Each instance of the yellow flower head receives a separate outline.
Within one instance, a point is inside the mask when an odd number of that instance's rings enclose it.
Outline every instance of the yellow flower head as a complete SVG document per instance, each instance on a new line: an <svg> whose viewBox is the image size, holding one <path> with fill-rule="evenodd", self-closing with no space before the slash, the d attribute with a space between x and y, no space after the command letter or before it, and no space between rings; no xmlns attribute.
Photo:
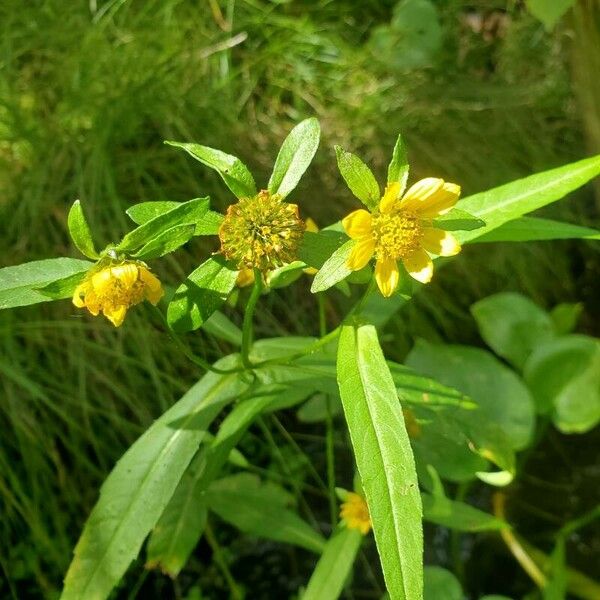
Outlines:
<svg viewBox="0 0 600 600"><path fill-rule="evenodd" d="M358 529L364 536L371 530L371 522L368 507L366 501L358 494L348 491L346 500L341 504L340 517L345 523L347 527Z"/></svg>
<svg viewBox="0 0 600 600"><path fill-rule="evenodd" d="M76 289L73 296L73 304L79 308L86 308L92 315L97 316L101 311L117 328L121 325L129 308L145 300L149 300L152 304L156 305L164 294L161 283L142 262L124 261L92 269L81 284Z"/></svg>
<svg viewBox="0 0 600 600"><path fill-rule="evenodd" d="M425 178L414 185L400 198L400 183L389 184L379 203L378 211L371 213L363 209L352 212L342 222L347 234L357 242L346 264L352 270L361 270L374 255L376 260L375 275L378 286L383 296L390 297L399 285L398 261L402 260L405 268L413 278L423 283L429 282L433 274L433 263L428 253L443 256L453 256L462 249L452 234L432 226L432 219L449 211L456 203L460 195L460 186L437 178Z"/></svg>
<svg viewBox="0 0 600 600"><path fill-rule="evenodd" d="M279 195L263 190L253 197L241 199L238 203L230 206L219 230L219 236L221 243L221 252L229 259L233 261L239 269L248 268L257 268L264 272L279 267L296 260L297 251L306 225L299 217L297 205L284 202Z"/></svg>

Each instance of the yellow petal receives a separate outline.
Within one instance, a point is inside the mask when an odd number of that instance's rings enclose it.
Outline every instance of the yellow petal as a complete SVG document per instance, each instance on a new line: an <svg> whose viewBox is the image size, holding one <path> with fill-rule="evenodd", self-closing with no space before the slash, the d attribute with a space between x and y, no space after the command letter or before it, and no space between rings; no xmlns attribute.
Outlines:
<svg viewBox="0 0 600 600"><path fill-rule="evenodd" d="M387 185L384 195L381 199L379 205L379 209L381 213L387 213L392 212L398 200L401 187L399 182L394 182Z"/></svg>
<svg viewBox="0 0 600 600"><path fill-rule="evenodd" d="M85 305L85 299L87 291L89 287L89 282L85 281L77 286L74 292L72 300L73 304L78 308L83 308Z"/></svg>
<svg viewBox="0 0 600 600"><path fill-rule="evenodd" d="M103 295L112 288L113 278L111 271L113 269L109 267L103 269L92 276L91 281L91 286L97 295Z"/></svg>
<svg viewBox="0 0 600 600"><path fill-rule="evenodd" d="M399 272L397 262L395 259L391 258L377 260L375 271L375 275L376 281L381 292L384 297L388 297L392 295L398 286L399 280Z"/></svg>
<svg viewBox="0 0 600 600"><path fill-rule="evenodd" d="M435 228L424 228L423 230L422 245L425 250L434 254L441 256L453 256L459 253L462 248L454 236L450 232Z"/></svg>
<svg viewBox="0 0 600 600"><path fill-rule="evenodd" d="M407 257L403 258L403 263L408 272L413 278L422 283L427 283L431 280L433 273L433 263L426 251L419 249Z"/></svg>
<svg viewBox="0 0 600 600"><path fill-rule="evenodd" d="M429 198L418 210L419 216L425 218L431 218L448 212L457 202L460 196L461 188L456 184L445 182L440 190Z"/></svg>
<svg viewBox="0 0 600 600"><path fill-rule="evenodd" d="M444 183L443 179L435 178L426 178L419 181L409 188L403 197L400 202L400 207L403 209L416 212L420 210L430 198L439 192L443 187Z"/></svg>
<svg viewBox="0 0 600 600"><path fill-rule="evenodd" d="M372 217L370 213L362 208L351 213L342 220L343 227L351 239L358 239L368 235L371 233L371 225Z"/></svg>
<svg viewBox="0 0 600 600"><path fill-rule="evenodd" d="M255 279L253 269L246 268L242 268L239 272L236 281L236 285L239 287L246 287L253 284Z"/></svg>
<svg viewBox="0 0 600 600"><path fill-rule="evenodd" d="M126 288L130 288L138 279L141 274L141 267L139 267L134 263L126 263L111 268L111 275L122 283ZM143 269L148 273L150 272L146 269Z"/></svg>
<svg viewBox="0 0 600 600"><path fill-rule="evenodd" d="M353 248L347 261L347 266L350 270L355 271L359 270L366 266L374 253L375 243L372 237L366 236L358 241Z"/></svg>
<svg viewBox="0 0 600 600"><path fill-rule="evenodd" d="M145 298L154 305L158 304L164 293L160 280L145 267L141 266L139 268L139 276L145 287Z"/></svg>
<svg viewBox="0 0 600 600"><path fill-rule="evenodd" d="M309 217L305 219L305 231L316 233L320 230L319 229L317 225L313 219Z"/></svg>
<svg viewBox="0 0 600 600"><path fill-rule="evenodd" d="M86 293L85 300L85 306L92 315L97 316L100 312L101 306L96 294L91 287Z"/></svg>
<svg viewBox="0 0 600 600"><path fill-rule="evenodd" d="M115 327L119 327L123 322L125 318L127 311L128 307L123 305L119 306L104 307L104 315L112 322Z"/></svg>

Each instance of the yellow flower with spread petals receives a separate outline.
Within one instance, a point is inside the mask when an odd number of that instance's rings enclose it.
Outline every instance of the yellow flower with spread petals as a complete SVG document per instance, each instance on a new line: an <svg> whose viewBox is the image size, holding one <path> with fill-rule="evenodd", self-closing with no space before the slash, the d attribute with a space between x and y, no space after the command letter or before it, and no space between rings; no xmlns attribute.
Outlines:
<svg viewBox="0 0 600 600"><path fill-rule="evenodd" d="M351 492L347 492L346 500L341 504L340 517L347 527L357 529L365 536L371 530L371 524L370 515L366 501L358 494Z"/></svg>
<svg viewBox="0 0 600 600"><path fill-rule="evenodd" d="M157 279L142 262L125 261L118 263L112 263L106 266L99 265L90 271L83 282L76 289L73 296L73 304L79 308L86 308L92 315L96 316L101 313L112 322L115 327L119 327L123 322L128 309L144 300L148 300L155 306L164 294L161 282Z"/></svg>
<svg viewBox="0 0 600 600"><path fill-rule="evenodd" d="M441 256L451 256L460 252L461 246L452 234L433 226L432 219L449 211L456 203L460 195L460 186L437 178L425 178L416 183L402 196L400 183L396 182L388 185L376 211L372 213L362 209L352 212L342 221L345 231L356 243L347 261L347 266L354 271L364 268L373 256L376 260L375 277L382 296L390 297L398 287L400 275L398 264L400 259L410 275L421 283L429 283L433 274L433 263L429 253Z"/></svg>

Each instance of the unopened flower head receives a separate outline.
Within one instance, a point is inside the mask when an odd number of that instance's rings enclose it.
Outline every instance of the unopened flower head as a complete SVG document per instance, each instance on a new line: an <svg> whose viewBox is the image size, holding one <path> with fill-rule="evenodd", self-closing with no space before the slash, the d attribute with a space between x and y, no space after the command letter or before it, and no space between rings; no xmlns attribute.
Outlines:
<svg viewBox="0 0 600 600"><path fill-rule="evenodd" d="M347 527L358 529L364 536L371 530L371 523L370 516L367 504L363 497L353 492L348 492L346 499L341 506L340 517L345 523Z"/></svg>
<svg viewBox="0 0 600 600"><path fill-rule="evenodd" d="M221 243L221 251L226 257L234 262L239 269L248 268L257 268L264 273L269 270L285 265L297 259L297 251L306 225L299 217L297 205L284 202L280 196L264 190L251 198L243 198L237 203L230 206L219 230L219 236Z"/></svg>
<svg viewBox="0 0 600 600"><path fill-rule="evenodd" d="M110 262L100 263L89 272L82 283L76 289L73 296L73 304L79 308L86 308L92 315L96 316L101 313L112 322L115 327L119 327L123 322L129 308L143 301L147 300L156 305L164 294L161 282L152 274L144 263L136 261L116 261L110 260Z"/></svg>
<svg viewBox="0 0 600 600"><path fill-rule="evenodd" d="M391 296L399 284L398 260L401 260L408 273L415 279L423 283L430 282L433 272L433 263L428 253L441 256L453 256L462 249L452 234L433 226L432 219L449 211L459 199L460 186L437 178L426 178L416 183L401 197L399 183L389 184L379 203L378 210L372 213L362 209L353 212L342 221L347 234L357 242L346 264L352 270L361 270L373 256L376 260L375 275L380 292L386 297Z"/></svg>

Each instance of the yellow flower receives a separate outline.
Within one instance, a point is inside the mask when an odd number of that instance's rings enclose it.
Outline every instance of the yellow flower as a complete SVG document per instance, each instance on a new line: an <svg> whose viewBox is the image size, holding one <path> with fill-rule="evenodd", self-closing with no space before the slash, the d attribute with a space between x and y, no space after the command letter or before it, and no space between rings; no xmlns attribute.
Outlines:
<svg viewBox="0 0 600 600"><path fill-rule="evenodd" d="M73 296L73 304L79 308L86 308L92 315L97 316L101 311L117 328L122 324L128 309L146 299L156 306L164 293L161 283L142 262L125 261L120 263L114 263L107 266L92 269L81 284L76 289Z"/></svg>
<svg viewBox="0 0 600 600"><path fill-rule="evenodd" d="M454 236L446 231L433 227L432 219L449 211L456 203L460 194L460 186L437 178L426 178L416 183L400 198L400 183L388 184L377 211L371 213L363 209L352 212L342 222L347 234L357 242L348 258L347 265L352 271L362 269L374 255L376 260L375 275L378 286L383 296L390 297L399 285L398 261L402 260L405 268L412 277L422 283L430 282L433 272L433 263L428 253L443 256L457 255L461 248Z"/></svg>
<svg viewBox="0 0 600 600"><path fill-rule="evenodd" d="M347 527L358 529L364 536L371 530L371 522L368 507L366 501L358 494L348 491L346 500L341 504L340 517L345 523Z"/></svg>
<svg viewBox="0 0 600 600"><path fill-rule="evenodd" d="M292 262L297 258L297 251L306 225L299 217L297 205L284 202L279 195L263 190L253 197L240 199L238 203L229 206L227 213L219 229L219 236L221 243L221 251L227 259L233 260L238 269L249 268L259 268L263 273Z"/></svg>
<svg viewBox="0 0 600 600"><path fill-rule="evenodd" d="M312 218L308 217L305 222L305 227L306 225L305 231L313 233L316 233L320 230L316 223ZM312 267L308 267L303 270L308 275L315 275L319 270L313 267Z"/></svg>

